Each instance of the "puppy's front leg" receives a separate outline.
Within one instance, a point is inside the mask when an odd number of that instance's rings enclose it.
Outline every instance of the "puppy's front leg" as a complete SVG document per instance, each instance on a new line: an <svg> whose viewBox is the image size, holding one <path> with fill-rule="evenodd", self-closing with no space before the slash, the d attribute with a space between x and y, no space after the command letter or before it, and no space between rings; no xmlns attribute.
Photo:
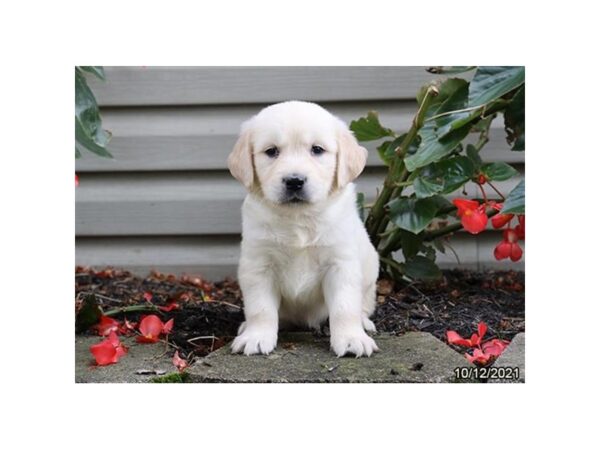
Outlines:
<svg viewBox="0 0 600 450"><path fill-rule="evenodd" d="M356 357L369 356L375 351L379 350L374 340L366 334L362 324L362 300L361 273L357 262L341 261L331 266L325 276L323 285L325 301L328 308L331 339L331 347L339 358L347 353L354 353Z"/></svg>
<svg viewBox="0 0 600 450"><path fill-rule="evenodd" d="M245 321L240 327L238 334L232 344L232 353L238 353L242 352L247 355L258 354L268 354L276 348L278 328L278 310L280 302L279 295L275 289L272 274L268 267L259 265L253 261L242 258L240 262L239 279L241 289L243 294Z"/></svg>

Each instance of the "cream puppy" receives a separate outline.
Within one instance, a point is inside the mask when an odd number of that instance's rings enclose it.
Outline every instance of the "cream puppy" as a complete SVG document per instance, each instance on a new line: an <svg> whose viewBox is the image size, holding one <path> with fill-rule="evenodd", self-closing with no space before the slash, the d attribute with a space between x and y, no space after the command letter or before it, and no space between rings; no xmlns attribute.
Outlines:
<svg viewBox="0 0 600 450"><path fill-rule="evenodd" d="M331 349L339 356L349 353L359 356L369 356L378 349L376 343L365 331L376 331L369 317L374 312L376 283L379 267L378 256L357 213L355 188L352 182L364 169L368 151L359 145L345 123L314 103L290 101L267 107L242 125L241 134L228 160L229 171L249 190L242 208L243 232L238 277L244 300L245 319L232 345L233 352L247 354L268 354L276 347L279 324L293 323L317 329L329 317Z"/></svg>

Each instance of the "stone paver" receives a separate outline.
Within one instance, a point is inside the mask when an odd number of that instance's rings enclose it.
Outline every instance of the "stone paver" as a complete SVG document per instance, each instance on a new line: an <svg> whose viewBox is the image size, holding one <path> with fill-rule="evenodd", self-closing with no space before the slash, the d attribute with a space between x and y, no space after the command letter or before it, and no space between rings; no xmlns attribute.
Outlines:
<svg viewBox="0 0 600 450"><path fill-rule="evenodd" d="M200 360L188 369L191 382L296 382L300 383L317 382L385 382L426 383L455 382L454 368L470 366L464 357L428 333L413 332L400 336L380 335L374 336L381 351L368 358L358 358L351 357L337 358L329 349L329 341L327 337L317 337L309 333L298 333L280 334L277 349L270 355L245 356L231 354L229 345Z"/></svg>
<svg viewBox="0 0 600 450"><path fill-rule="evenodd" d="M494 364L494 367L498 368L502 367L509 368L518 368L519 372L519 379L507 379L503 380L499 379L490 380L487 382L498 383L513 383L517 382L521 383L525 383L525 333L518 333L513 339L510 344L499 357Z"/></svg>
<svg viewBox="0 0 600 450"><path fill-rule="evenodd" d="M317 337L310 333L281 333L276 351L269 355L246 356L231 354L229 345L198 361L187 370L189 382L297 382L301 383L326 382L391 382L426 383L455 382L454 368L470 366L464 357L428 333L408 333L402 336L382 335L374 336L381 350L370 358L336 357L329 349L328 337ZM129 353L116 364L100 367L95 366L89 347L102 339L95 336L76 336L76 383L138 383L149 382L158 375L174 373L174 368L171 361L172 349L166 355L164 344L139 344L131 337L121 337L123 343L129 347Z"/></svg>
<svg viewBox="0 0 600 450"><path fill-rule="evenodd" d="M121 337L121 341L129 348L128 354L121 358L118 363L100 367L96 366L92 355L89 350L90 346L101 341L99 336L76 336L75 369L75 381L79 383L144 383L161 374L167 374L175 371L172 362L172 349L164 356L165 348L164 343L150 344L137 344L133 337ZM136 374L140 371L156 372L148 374Z"/></svg>

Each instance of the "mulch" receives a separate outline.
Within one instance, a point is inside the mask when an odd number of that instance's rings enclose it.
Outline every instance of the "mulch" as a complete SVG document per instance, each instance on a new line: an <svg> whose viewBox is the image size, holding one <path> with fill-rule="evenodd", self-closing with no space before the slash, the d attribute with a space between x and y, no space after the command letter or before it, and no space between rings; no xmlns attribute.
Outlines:
<svg viewBox="0 0 600 450"><path fill-rule="evenodd" d="M401 334L411 331L426 331L445 341L445 332L451 328L467 338L475 331L480 320L488 325L488 336L510 340L516 334L525 330L525 281L523 272L509 271L476 272L460 270L444 271L442 281L425 283L419 282L397 286L387 280L379 281L376 313L371 318L379 331ZM164 321L174 318L174 327L168 339L171 344L179 348L181 356L190 360L196 356L203 356L221 347L234 338L243 319L241 293L238 284L232 279L210 282L199 277L177 276L153 272L143 279L126 271L109 268L98 270L77 266L75 276L76 311L85 295L93 293L104 312L134 305L147 305L166 306L173 302L179 307L170 311L115 313L113 318L138 322L144 314L156 314Z"/></svg>

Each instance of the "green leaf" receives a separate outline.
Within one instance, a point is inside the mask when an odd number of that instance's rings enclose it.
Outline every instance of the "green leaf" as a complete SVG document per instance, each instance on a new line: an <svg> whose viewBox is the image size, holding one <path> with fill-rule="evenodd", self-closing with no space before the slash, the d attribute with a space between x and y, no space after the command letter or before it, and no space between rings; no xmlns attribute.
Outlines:
<svg viewBox="0 0 600 450"><path fill-rule="evenodd" d="M360 192L358 193L357 194L357 206L360 218L364 223L364 207L365 197L364 193Z"/></svg>
<svg viewBox="0 0 600 450"><path fill-rule="evenodd" d="M505 129L507 133L507 140L509 144L514 144L512 148L513 151L521 151L525 150L525 85L522 88L518 90L507 107L504 112Z"/></svg>
<svg viewBox="0 0 600 450"><path fill-rule="evenodd" d="M381 159L385 164L389 166L394 157L396 157L395 151L402 142L406 134L404 134L393 140L389 141L385 141L380 145L376 148Z"/></svg>
<svg viewBox="0 0 600 450"><path fill-rule="evenodd" d="M370 141L389 136L394 136L395 134L392 130L382 126L379 121L378 114L374 111L370 111L367 116L351 122L350 127L358 141Z"/></svg>
<svg viewBox="0 0 600 450"><path fill-rule="evenodd" d="M444 199L437 198L440 196L438 196L421 199L400 197L388 203L390 217L392 222L402 229L417 234L422 231L432 222L443 203Z"/></svg>
<svg viewBox="0 0 600 450"><path fill-rule="evenodd" d="M435 164L435 168L442 176L444 183L444 188L442 193L447 194L452 192L459 188L472 178L474 175L476 170L474 165L468 157L462 156L457 156L439 162Z"/></svg>
<svg viewBox="0 0 600 450"><path fill-rule="evenodd" d="M462 110L466 108L468 103L468 96L469 84L464 80L459 80L463 83L457 83L457 87L454 91L438 108L436 115L447 113L435 119L438 128L437 133L438 137L442 138L451 132L469 124L480 116L481 111L478 109L471 111L454 112L450 114L446 114L449 112Z"/></svg>
<svg viewBox="0 0 600 450"><path fill-rule="evenodd" d="M424 244L422 244L420 248L420 250L424 255L427 258L434 262L435 262L437 254L435 248L432 246Z"/></svg>
<svg viewBox="0 0 600 450"><path fill-rule="evenodd" d="M94 294L89 294L83 298L82 304L79 310L76 314L76 332L82 332L99 322L102 312Z"/></svg>
<svg viewBox="0 0 600 450"><path fill-rule="evenodd" d="M522 180L510 193L504 202L502 210L500 212L503 214L525 214L525 180Z"/></svg>
<svg viewBox="0 0 600 450"><path fill-rule="evenodd" d="M474 166L476 171L482 164L482 160L479 154L479 152L474 145L470 144L468 144L466 148L466 153L468 158L470 159Z"/></svg>
<svg viewBox="0 0 600 450"><path fill-rule="evenodd" d="M469 107L481 106L499 98L518 87L525 82L525 67L521 66L479 66L470 84L469 91L469 99L468 101Z"/></svg>
<svg viewBox="0 0 600 450"><path fill-rule="evenodd" d="M507 180L514 176L518 174L518 171L508 164L504 162L495 162L491 163L485 164L481 167L481 171L486 175L486 177L492 181L502 181Z"/></svg>
<svg viewBox="0 0 600 450"><path fill-rule="evenodd" d="M417 255L419 251L420 247L422 243L422 236L403 230L399 230L400 235L401 249L406 260L410 259Z"/></svg>
<svg viewBox="0 0 600 450"><path fill-rule="evenodd" d="M411 172L418 168L422 167L439 160L448 155L454 150L467 135L469 131L468 127L463 127L450 132L443 139L438 139L436 125L432 122L427 122L419 133L422 140L416 153L405 158L405 163L407 170Z"/></svg>
<svg viewBox="0 0 600 450"><path fill-rule="evenodd" d="M100 156L109 158L113 158L112 154L107 151L105 147L100 145L90 137L88 135L84 129L80 119L76 117L75 120L76 142L83 147L96 154Z"/></svg>
<svg viewBox="0 0 600 450"><path fill-rule="evenodd" d="M75 155L76 159L82 158L81 157L81 153L79 149L76 144L75 149Z"/></svg>
<svg viewBox="0 0 600 450"><path fill-rule="evenodd" d="M430 259L424 256L419 255L406 261L404 265L405 274L414 279L421 279L428 280L439 279L442 274L437 265Z"/></svg>
<svg viewBox="0 0 600 450"><path fill-rule="evenodd" d="M112 158L112 155L106 150L106 146L111 136L110 133L103 129L98 106L94 96L81 72L76 70L75 77L75 94L76 99L75 106L75 118L76 144L89 150L101 156Z"/></svg>
<svg viewBox="0 0 600 450"><path fill-rule="evenodd" d="M92 74L104 81L106 80L104 70L102 66L79 66L80 69L84 71Z"/></svg>
<svg viewBox="0 0 600 450"><path fill-rule="evenodd" d="M425 198L430 197L439 193L443 190L444 184L443 179L434 177L417 177L413 183L413 187L417 198Z"/></svg>
<svg viewBox="0 0 600 450"><path fill-rule="evenodd" d="M417 198L426 198L428 192L441 186L435 193L447 194L452 192L461 187L475 175L476 169L471 159L465 156L456 156L430 165L422 169L421 176L415 180L413 185Z"/></svg>
<svg viewBox="0 0 600 450"><path fill-rule="evenodd" d="M419 131L420 142L416 152L405 158L406 169L411 172L418 168L422 167L439 160L451 153L467 135L470 127L462 126L454 130L450 124L455 120L463 120L462 115L458 113L433 119L434 116L459 109L466 103L468 84L464 79L450 78L439 86L439 95L435 97L426 114L426 120L423 126Z"/></svg>

